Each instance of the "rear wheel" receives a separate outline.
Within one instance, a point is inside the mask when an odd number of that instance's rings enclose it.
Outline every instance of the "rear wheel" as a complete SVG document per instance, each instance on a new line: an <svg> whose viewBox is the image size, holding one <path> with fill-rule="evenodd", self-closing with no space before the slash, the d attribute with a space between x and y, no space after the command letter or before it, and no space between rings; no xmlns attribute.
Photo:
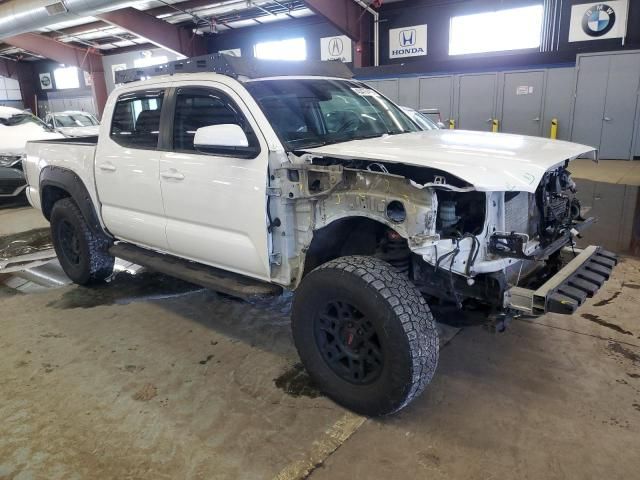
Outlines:
<svg viewBox="0 0 640 480"><path fill-rule="evenodd" d="M373 416L389 414L400 410L420 394L433 377L438 361L438 338L434 319L422 295L406 277L396 272L390 264L371 257L352 256L339 258L322 265L307 275L296 292L292 311L293 335L301 359L311 377L321 390L338 403L358 413Z"/></svg>
<svg viewBox="0 0 640 480"><path fill-rule="evenodd" d="M108 253L110 241L106 235L92 232L78 207L72 199L66 198L54 203L50 218L52 239L58 259L64 271L73 282L81 285L85 285L102 281L112 274L115 258Z"/></svg>

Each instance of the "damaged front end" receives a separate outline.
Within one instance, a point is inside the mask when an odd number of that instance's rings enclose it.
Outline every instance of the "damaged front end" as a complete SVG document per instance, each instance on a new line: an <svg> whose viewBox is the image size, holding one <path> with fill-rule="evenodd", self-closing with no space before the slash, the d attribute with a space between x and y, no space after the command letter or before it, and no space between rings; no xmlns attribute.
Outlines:
<svg viewBox="0 0 640 480"><path fill-rule="evenodd" d="M495 312L517 312L535 315L549 311L569 313L565 297L574 299L577 307L603 283L591 285L579 295L567 287L601 279L592 276L577 282L571 277L582 268L574 261L571 273L564 269L571 258L563 254L563 247L573 247L575 236L593 220L582 218L579 203L575 197L575 186L564 164L546 173L535 192L480 191L459 178L437 169L361 160L290 154L290 158L272 173L270 195L279 199L270 206L271 225L273 246L272 269L283 285L294 288L308 271L333 258L348 255L372 255L389 262L400 272L407 275L424 294L453 302L461 309L469 300L487 305ZM616 261L614 255L599 250L588 257L577 255L585 263L602 266ZM573 283L548 287L541 305L539 289L555 278L560 271Z"/></svg>

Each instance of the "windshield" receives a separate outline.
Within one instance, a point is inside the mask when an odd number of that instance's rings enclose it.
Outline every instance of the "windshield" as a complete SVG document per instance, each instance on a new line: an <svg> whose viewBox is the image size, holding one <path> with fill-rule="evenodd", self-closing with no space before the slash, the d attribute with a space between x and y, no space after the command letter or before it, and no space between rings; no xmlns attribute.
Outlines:
<svg viewBox="0 0 640 480"><path fill-rule="evenodd" d="M20 112L22 113L17 113L8 117L0 117L0 124L9 127L27 124L35 124L45 129L46 130L50 130L46 124L39 119L33 115L27 112Z"/></svg>
<svg viewBox="0 0 640 480"><path fill-rule="evenodd" d="M278 135L289 150L294 150L353 140L418 131L418 127L396 106L363 83L339 80L313 79L279 79L248 82L244 85L259 104Z"/></svg>
<svg viewBox="0 0 640 480"><path fill-rule="evenodd" d="M89 114L81 113L65 114L54 114L55 122L57 127L82 127L93 126L98 125L98 121Z"/></svg>

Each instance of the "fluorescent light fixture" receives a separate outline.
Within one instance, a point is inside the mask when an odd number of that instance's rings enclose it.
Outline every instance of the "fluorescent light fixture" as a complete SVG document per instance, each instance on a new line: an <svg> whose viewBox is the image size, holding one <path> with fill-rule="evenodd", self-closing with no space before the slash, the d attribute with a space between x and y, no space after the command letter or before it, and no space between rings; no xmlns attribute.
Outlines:
<svg viewBox="0 0 640 480"><path fill-rule="evenodd" d="M462 16L452 17L450 23L449 48L449 55L456 55L493 52L535 48L540 46L544 10L543 4L525 7L508 9Z"/></svg>
<svg viewBox="0 0 640 480"><path fill-rule="evenodd" d="M264 42L259 43L254 46L254 54L256 58L270 60L306 60L307 55L305 38L301 37L284 40Z"/></svg>

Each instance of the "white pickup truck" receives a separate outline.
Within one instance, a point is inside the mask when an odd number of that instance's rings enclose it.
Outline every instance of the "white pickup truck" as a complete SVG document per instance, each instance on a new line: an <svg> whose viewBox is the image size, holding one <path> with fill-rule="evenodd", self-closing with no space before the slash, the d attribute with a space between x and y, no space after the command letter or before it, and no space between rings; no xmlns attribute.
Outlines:
<svg viewBox="0 0 640 480"><path fill-rule="evenodd" d="M534 137L454 130L421 131L401 109L367 85L344 76L264 76L266 67L243 74L227 68L212 72L174 74L150 78L115 89L106 105L98 139L29 142L25 164L28 199L50 221L54 245L62 267L74 282L84 285L102 281L112 274L115 256L239 297L279 295L283 290L295 290L292 312L293 335L300 356L313 381L336 402L368 416L397 412L420 394L433 377L438 357L437 330L428 303L433 298L454 302L460 308L481 303L494 318L509 319L516 315L571 314L609 278L617 257L597 246L571 252L577 232L585 225L567 166L573 158L597 155L592 147Z"/></svg>

